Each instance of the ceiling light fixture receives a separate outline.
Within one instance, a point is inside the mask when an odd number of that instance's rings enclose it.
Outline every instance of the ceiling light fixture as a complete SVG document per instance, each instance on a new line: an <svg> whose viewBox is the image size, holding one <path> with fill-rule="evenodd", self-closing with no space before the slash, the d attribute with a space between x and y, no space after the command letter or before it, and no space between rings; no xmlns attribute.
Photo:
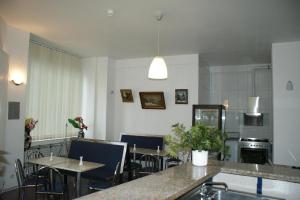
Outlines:
<svg viewBox="0 0 300 200"><path fill-rule="evenodd" d="M160 51L159 53L160 32L160 21L162 20L163 16L162 12L158 11L155 15L155 17L158 22L157 41L157 56L154 57L149 68L148 74L148 78L151 79L159 79L157 80L167 79L168 77L167 67L165 62L163 58L159 56Z"/></svg>
<svg viewBox="0 0 300 200"><path fill-rule="evenodd" d="M114 10L112 9L107 9L106 13L108 17L112 17L114 14Z"/></svg>

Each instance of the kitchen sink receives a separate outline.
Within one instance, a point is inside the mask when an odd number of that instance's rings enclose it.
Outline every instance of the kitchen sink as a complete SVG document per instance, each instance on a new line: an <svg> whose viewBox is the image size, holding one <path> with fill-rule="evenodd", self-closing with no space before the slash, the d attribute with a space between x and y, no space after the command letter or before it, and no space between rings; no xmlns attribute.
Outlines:
<svg viewBox="0 0 300 200"><path fill-rule="evenodd" d="M231 190L228 190L227 184L223 183L221 185L227 186L223 189L224 188L216 188L209 184L207 185L202 185L199 187L193 190L187 194L178 199L181 200L284 200L280 198L279 198L261 195ZM217 184L220 185L220 184L221 183Z"/></svg>

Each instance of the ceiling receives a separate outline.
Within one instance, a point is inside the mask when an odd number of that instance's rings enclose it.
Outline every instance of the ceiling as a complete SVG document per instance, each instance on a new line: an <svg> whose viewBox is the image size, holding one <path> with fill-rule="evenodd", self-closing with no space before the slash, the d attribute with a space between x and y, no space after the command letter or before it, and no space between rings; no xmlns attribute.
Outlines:
<svg viewBox="0 0 300 200"><path fill-rule="evenodd" d="M0 16L10 25L32 33L40 38L74 54L84 57L95 56L108 56L117 59L155 56L156 50L156 39L157 23L152 14L159 9L165 14L161 24L161 44L160 52L162 56L185 54L200 54L201 58L210 65L221 65L267 63L271 63L271 43L276 42L283 42L300 40L300 0L294 0L25 0L0 0ZM106 13L107 9L112 9L116 12L113 17L108 17Z"/></svg>

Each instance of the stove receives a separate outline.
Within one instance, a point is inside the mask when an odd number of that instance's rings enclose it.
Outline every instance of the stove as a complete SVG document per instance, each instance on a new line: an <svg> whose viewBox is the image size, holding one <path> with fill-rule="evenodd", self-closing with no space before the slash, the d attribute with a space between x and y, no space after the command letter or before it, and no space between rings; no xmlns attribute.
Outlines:
<svg viewBox="0 0 300 200"><path fill-rule="evenodd" d="M254 138L240 138L240 141L245 141L260 142L269 142L269 139Z"/></svg>
<svg viewBox="0 0 300 200"><path fill-rule="evenodd" d="M239 143L239 161L243 163L245 163L266 164L271 162L271 144L268 139L260 138L240 138Z"/></svg>

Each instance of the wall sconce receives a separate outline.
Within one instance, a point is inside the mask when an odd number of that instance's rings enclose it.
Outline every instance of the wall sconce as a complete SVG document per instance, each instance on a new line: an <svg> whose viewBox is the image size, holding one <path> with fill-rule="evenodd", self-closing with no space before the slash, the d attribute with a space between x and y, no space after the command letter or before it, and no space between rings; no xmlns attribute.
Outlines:
<svg viewBox="0 0 300 200"><path fill-rule="evenodd" d="M19 73L14 73L12 76L11 80L14 84L18 86L24 83L24 81L22 75Z"/></svg>

